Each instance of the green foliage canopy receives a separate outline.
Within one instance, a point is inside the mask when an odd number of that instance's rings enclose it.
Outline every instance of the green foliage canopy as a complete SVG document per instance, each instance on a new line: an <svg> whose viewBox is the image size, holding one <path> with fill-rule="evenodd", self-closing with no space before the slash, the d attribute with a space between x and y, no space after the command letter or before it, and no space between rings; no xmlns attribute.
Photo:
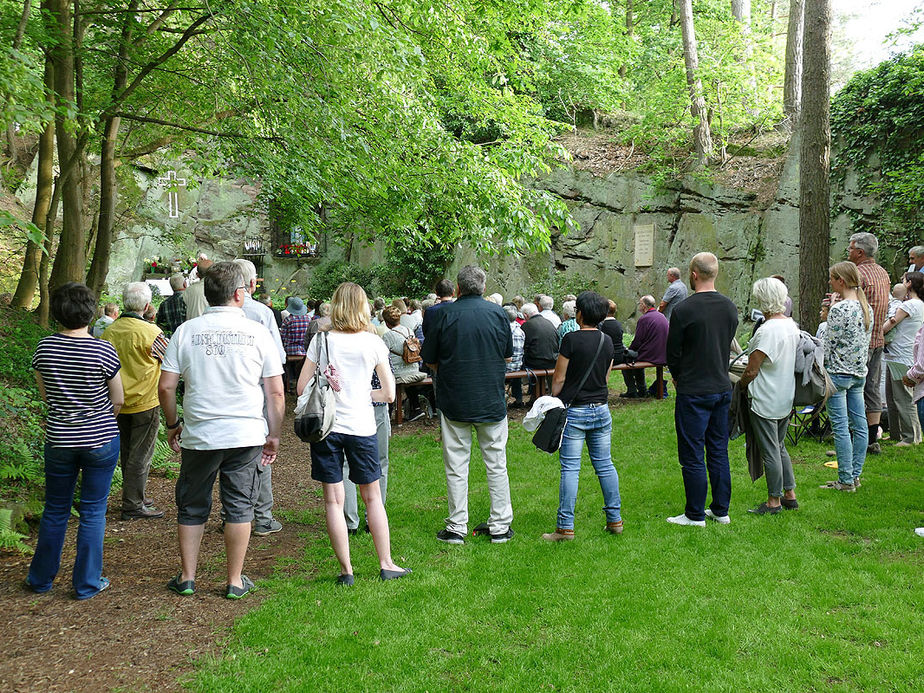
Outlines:
<svg viewBox="0 0 924 693"><path fill-rule="evenodd" d="M919 244L924 235L924 220L919 212L924 206L924 46L917 46L908 54L895 57L870 70L856 74L832 101L831 120L835 156L831 166L839 210L852 214L854 230L874 232L890 246L901 248ZM863 216L846 208L843 203L844 185L850 170L856 173L861 193L876 200L876 214Z"/></svg>

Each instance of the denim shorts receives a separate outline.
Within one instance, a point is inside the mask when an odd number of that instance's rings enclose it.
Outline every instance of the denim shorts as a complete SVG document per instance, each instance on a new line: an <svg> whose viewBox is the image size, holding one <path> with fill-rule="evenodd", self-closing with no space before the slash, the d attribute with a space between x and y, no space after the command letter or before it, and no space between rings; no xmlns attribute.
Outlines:
<svg viewBox="0 0 924 693"><path fill-rule="evenodd" d="M257 476L263 446L254 446L230 449L204 450L182 449L182 459L180 473L176 486L176 502L178 510L178 523L182 525L200 525L205 523L209 516L212 504L212 491L216 477L220 474L219 489L225 521L229 523L243 523L252 521L254 516L254 506L259 488Z"/></svg>
<svg viewBox="0 0 924 693"><path fill-rule="evenodd" d="M343 469L344 455L349 465L349 480L358 485L368 484L377 481L381 476L378 452L377 435L361 436L339 433L331 433L322 441L310 444L312 468L311 475L314 480L331 484L343 482Z"/></svg>

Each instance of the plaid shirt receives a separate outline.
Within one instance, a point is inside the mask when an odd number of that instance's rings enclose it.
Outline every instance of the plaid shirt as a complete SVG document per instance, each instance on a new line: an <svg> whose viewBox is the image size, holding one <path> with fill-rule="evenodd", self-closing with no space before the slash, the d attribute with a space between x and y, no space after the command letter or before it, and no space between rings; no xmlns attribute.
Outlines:
<svg viewBox="0 0 924 693"><path fill-rule="evenodd" d="M157 312L156 323L166 334L172 334L177 328L181 324L186 321L186 305L183 291L175 293L164 300Z"/></svg>
<svg viewBox="0 0 924 693"><path fill-rule="evenodd" d="M884 346L883 327L887 314L891 288L890 279L886 271L871 258L868 258L856 265L860 275L861 287L864 291L873 313L873 326L870 344L871 349Z"/></svg>
<svg viewBox="0 0 924 693"><path fill-rule="evenodd" d="M297 316L289 314L283 321L280 330L280 335L286 354L290 356L306 356L305 338L307 330L311 320L307 315Z"/></svg>
<svg viewBox="0 0 924 693"><path fill-rule="evenodd" d="M522 369L522 364L524 352L525 339L525 335L519 324L515 321L510 323L513 345L513 355L511 361L506 364L506 372L512 372L517 371Z"/></svg>

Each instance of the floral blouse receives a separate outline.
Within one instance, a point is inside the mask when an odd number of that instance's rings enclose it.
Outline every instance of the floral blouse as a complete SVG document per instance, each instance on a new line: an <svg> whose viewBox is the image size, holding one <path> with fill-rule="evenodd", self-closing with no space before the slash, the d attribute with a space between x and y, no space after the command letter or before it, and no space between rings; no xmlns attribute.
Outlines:
<svg viewBox="0 0 924 693"><path fill-rule="evenodd" d="M858 300L843 300L830 307L824 340L825 368L832 374L865 377L867 373L868 352L871 339L872 319L868 328L864 326L863 311Z"/></svg>

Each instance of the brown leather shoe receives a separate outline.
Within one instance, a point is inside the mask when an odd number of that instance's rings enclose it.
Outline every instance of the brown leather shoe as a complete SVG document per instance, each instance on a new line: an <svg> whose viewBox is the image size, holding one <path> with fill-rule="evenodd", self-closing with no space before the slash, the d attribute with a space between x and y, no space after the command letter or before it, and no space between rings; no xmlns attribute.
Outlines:
<svg viewBox="0 0 924 693"><path fill-rule="evenodd" d="M558 528L552 533L545 533L541 536L544 540L552 542L567 541L572 541L575 537L573 529L565 529Z"/></svg>
<svg viewBox="0 0 924 693"><path fill-rule="evenodd" d="M162 518L165 513L152 506L147 506L138 511L122 511L120 520L127 521L138 519L153 519Z"/></svg>
<svg viewBox="0 0 924 693"><path fill-rule="evenodd" d="M606 531L612 534L623 534L623 522L624 521L620 520L615 522L606 522Z"/></svg>

